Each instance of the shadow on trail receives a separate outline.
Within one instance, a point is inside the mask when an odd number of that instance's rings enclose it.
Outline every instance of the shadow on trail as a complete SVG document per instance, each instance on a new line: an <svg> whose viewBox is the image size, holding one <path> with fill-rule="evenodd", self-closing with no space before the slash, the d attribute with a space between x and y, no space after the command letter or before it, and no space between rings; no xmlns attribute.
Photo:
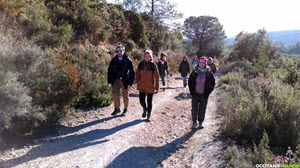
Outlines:
<svg viewBox="0 0 300 168"><path fill-rule="evenodd" d="M129 96L130 97L139 97L139 94L130 93Z"/></svg>
<svg viewBox="0 0 300 168"><path fill-rule="evenodd" d="M32 149L21 157L13 159L7 161L3 161L0 163L0 167L13 167L23 163L31 161L41 157L45 157L54 156L63 153L72 151L90 146L95 145L101 144L106 142L110 140L104 138L113 134L121 130L144 122L143 120L135 120L115 127L110 129L98 129L87 132L79 135L77 134L64 137L58 138L51 140L47 143L43 143L39 146ZM85 124L83 124L81 128L79 125L77 129L90 126L93 122ZM98 122L110 119L115 117L110 117L105 119L94 121Z"/></svg>
<svg viewBox="0 0 300 168"><path fill-rule="evenodd" d="M104 122L114 119L115 118L122 117L124 116L119 115L117 116L113 116L97 120L79 125L74 127L58 126L52 126L44 128L41 128L37 134L33 136L18 136L14 134L9 132L4 134L3 138L5 142L5 146L2 146L2 144L0 144L0 151L8 150L12 148L13 147L16 149L22 148L25 145L32 143L36 139L43 139L47 136L53 136L55 137L59 135L65 135L73 133L85 128Z"/></svg>
<svg viewBox="0 0 300 168"><path fill-rule="evenodd" d="M176 146L185 142L191 137L194 135L197 130L192 130L192 131L181 137L173 141L172 142L160 147L132 147L121 154L109 164L106 168L120 168L118 167L127 168L137 167L150 168L157 168L163 161L169 157L178 150Z"/></svg>
<svg viewBox="0 0 300 168"><path fill-rule="evenodd" d="M118 116L113 116L97 120L86 123L73 127L65 127L61 126L56 128L61 130L61 134L60 132L59 135L64 135L72 133L77 132L82 129L84 129L88 127L90 127L97 124L111 120L116 118L123 117L122 115L116 115ZM57 132L57 131L58 130L54 131Z"/></svg>
<svg viewBox="0 0 300 168"><path fill-rule="evenodd" d="M188 93L181 93L174 97L176 100L190 99L192 99L192 96Z"/></svg>
<svg viewBox="0 0 300 168"><path fill-rule="evenodd" d="M166 87L167 90L174 90L182 87Z"/></svg>

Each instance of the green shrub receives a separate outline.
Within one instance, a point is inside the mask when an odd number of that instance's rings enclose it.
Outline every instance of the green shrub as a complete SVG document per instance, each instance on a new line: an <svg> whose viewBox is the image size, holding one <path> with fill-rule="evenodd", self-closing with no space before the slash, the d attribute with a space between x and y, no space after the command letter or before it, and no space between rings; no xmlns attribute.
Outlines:
<svg viewBox="0 0 300 168"><path fill-rule="evenodd" d="M104 42L105 41L109 39L111 37L112 33L111 30L112 32L112 27L108 25L109 26L106 26L100 30L101 34L100 32L100 36L99 40Z"/></svg>
<svg viewBox="0 0 300 168"><path fill-rule="evenodd" d="M258 121L262 114L258 112L265 113L259 92L259 88L257 83L253 81L249 83L244 81L239 84L237 83L230 86L222 96L222 99L227 101L222 101L221 108L224 113L225 120L224 127L224 133L229 136L233 136L246 139L250 139L259 140L258 136L262 131ZM242 86L246 87L251 88L251 91L245 90Z"/></svg>
<svg viewBox="0 0 300 168"><path fill-rule="evenodd" d="M137 49L134 49L131 54L133 59L140 61L144 58L143 53L143 52Z"/></svg>
<svg viewBox="0 0 300 168"><path fill-rule="evenodd" d="M105 80L98 75L95 76L90 78L89 79L85 85L84 89L85 91L85 93L83 97L76 106L78 108L86 108L97 107L95 108L106 106L112 103L112 97L111 90L107 85Z"/></svg>
<svg viewBox="0 0 300 168"><path fill-rule="evenodd" d="M4 10L17 18L20 23L25 27L27 31L27 35L33 35L37 33L42 32L49 31L50 29L51 24L48 19L47 16L47 9L44 3L44 1L36 0L12 0L10 1L1 1L0 4Z"/></svg>
<svg viewBox="0 0 300 168"><path fill-rule="evenodd" d="M225 167L233 167L231 168L240 167L251 167L251 166L248 162L247 164L246 156L247 158L246 152L242 149L237 149L239 148L235 145L227 147L227 148L225 152L225 157L227 161L227 166Z"/></svg>
<svg viewBox="0 0 300 168"><path fill-rule="evenodd" d="M60 43L62 44L66 44L70 41L71 41L74 35L73 29L71 24L66 24L58 26L56 30L55 31L60 37Z"/></svg>
<svg viewBox="0 0 300 168"><path fill-rule="evenodd" d="M242 74L243 76L243 74L241 70L238 72L230 72L225 75L222 75L220 78L219 83L222 84L230 84L239 83L243 78Z"/></svg>
<svg viewBox="0 0 300 168"><path fill-rule="evenodd" d="M129 39L125 41L124 44L125 47L127 51L132 51L136 46L135 42L133 40Z"/></svg>
<svg viewBox="0 0 300 168"><path fill-rule="evenodd" d="M258 148L254 142L254 147L253 151L249 148L248 147L247 154L250 161L251 161L252 165L261 164L270 163L270 161L272 157L273 156L271 150L270 152L269 141L268 135L265 131L263 134L262 140L261 138Z"/></svg>
<svg viewBox="0 0 300 168"><path fill-rule="evenodd" d="M282 146L284 147L291 146L293 147L300 143L300 103L299 105L300 99L300 92L288 86L277 85L271 89L269 94L267 98L268 106L267 106L269 113L271 113L273 119L269 127L268 133L272 139L271 144L277 146Z"/></svg>
<svg viewBox="0 0 300 168"><path fill-rule="evenodd" d="M253 63L249 71L250 74L256 76L260 74L262 74L266 77L268 77L271 72L270 71L270 66L269 59L270 59L268 55L264 53L260 53L262 54L257 58L252 59Z"/></svg>
<svg viewBox="0 0 300 168"><path fill-rule="evenodd" d="M9 129L12 125L11 121L16 117L23 118L21 117L26 117L30 114L31 106L32 101L30 96L28 96L30 90L26 87L23 86L22 83L18 82L17 78L19 76L11 72L0 72L1 81L0 84L0 102L1 124L1 128L0 130L4 128Z"/></svg>
<svg viewBox="0 0 300 168"><path fill-rule="evenodd" d="M131 34L127 37L133 40L139 47L143 47L147 46L146 35L146 27L142 18L141 15L138 14L132 11L125 11L124 14L126 18L130 23Z"/></svg>
<svg viewBox="0 0 300 168"><path fill-rule="evenodd" d="M239 61L229 62L225 65L220 68L219 70L222 75L225 75L230 72L234 72L239 71L241 70L245 72L249 72L250 71L252 67L252 63L247 60L241 60ZM246 74L244 75L248 75L250 74Z"/></svg>
<svg viewBox="0 0 300 168"><path fill-rule="evenodd" d="M262 30L258 30L257 33L252 33L250 34L241 32L241 33L236 36L236 43L233 48L229 54L229 56L228 60L231 61L235 61L248 60L251 62L256 59L260 59L261 56L266 55L267 59L269 60L279 57L276 53L276 48L267 38L267 33L264 29Z"/></svg>
<svg viewBox="0 0 300 168"><path fill-rule="evenodd" d="M73 38L75 39L79 39L88 38L92 40L96 40L105 39L105 35L100 32L106 32L104 31L108 30L106 25L102 21L101 17L96 15L93 9L88 5L90 3L87 1L79 1L75 4L77 4L76 8L73 9L75 10L71 10L66 6L62 6L54 4L48 4L48 7L53 10L51 10L50 16L52 20L54 25L58 27L58 33L61 33L61 31L67 32L69 31L70 33L70 28L74 29L74 34ZM65 39L69 39L67 35L72 35L67 33L62 33L66 35ZM71 25L71 27L68 26Z"/></svg>
<svg viewBox="0 0 300 168"><path fill-rule="evenodd" d="M293 62L295 63L287 69L287 75L285 79L282 81L289 84L294 85L298 82L299 82L299 72L297 68L298 64L297 62Z"/></svg>
<svg viewBox="0 0 300 168"><path fill-rule="evenodd" d="M258 141L264 130L265 129L271 138L269 143L273 146L280 146L295 145L299 143L299 124L300 120L299 116L300 112L299 97L299 91L295 90L291 87L275 85L267 81L260 81L253 79L249 81L244 80L239 84L237 83L230 86L222 95L221 109L224 113L224 134L228 136L238 137L244 139Z"/></svg>
<svg viewBox="0 0 300 168"><path fill-rule="evenodd" d="M28 74L32 73L34 69L38 66L40 61L39 56L41 50L36 46L26 46L22 47L19 51L15 51L20 47L14 45L13 39L2 34L0 34L0 44L1 42L0 51L0 79L1 77L0 86L0 113L1 117L0 122L0 134L2 129L9 130L14 130L15 132L24 133L31 130L42 122L46 120L47 111L42 109L39 105L35 104L32 95L32 91L30 86L29 81L33 80Z"/></svg>

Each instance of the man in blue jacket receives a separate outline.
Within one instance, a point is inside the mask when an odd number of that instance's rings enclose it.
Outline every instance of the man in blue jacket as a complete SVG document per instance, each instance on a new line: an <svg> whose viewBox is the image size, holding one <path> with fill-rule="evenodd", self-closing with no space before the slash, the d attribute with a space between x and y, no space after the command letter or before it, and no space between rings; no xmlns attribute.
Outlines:
<svg viewBox="0 0 300 168"><path fill-rule="evenodd" d="M108 75L107 79L109 87L112 87L112 92L114 104L115 109L111 115L115 115L120 112L120 89L122 89L122 93L124 104L124 109L122 114L125 115L127 112L129 101L128 92L131 88L132 85L135 78L135 73L133 64L127 53L125 51L125 47L121 45L118 45L116 49L116 55L111 61L108 68Z"/></svg>

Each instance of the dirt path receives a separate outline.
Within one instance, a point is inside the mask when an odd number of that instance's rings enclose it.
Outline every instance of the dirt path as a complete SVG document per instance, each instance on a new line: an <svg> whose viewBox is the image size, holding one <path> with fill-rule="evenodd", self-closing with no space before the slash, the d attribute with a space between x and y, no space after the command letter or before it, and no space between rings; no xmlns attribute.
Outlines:
<svg viewBox="0 0 300 168"><path fill-rule="evenodd" d="M219 127L220 119L216 113L217 105L217 90L212 93L208 105L206 118L204 122L204 129L191 131L191 99L185 96L187 89L182 89L182 81L179 77L169 79L167 90L154 95L154 103L151 122L146 122L141 118L142 110L138 98L138 92L135 90L131 91L129 113L125 116L121 116L111 117L110 115L113 110L113 106L91 111L77 113L64 122L65 127L58 129L59 136L45 138L47 139L37 140L32 144L28 145L23 148L6 151L0 159L0 167L54 167L69 168L93 167L126 168L147 167L151 168L158 167L222 167L224 163L222 158L225 144L219 136Z"/></svg>

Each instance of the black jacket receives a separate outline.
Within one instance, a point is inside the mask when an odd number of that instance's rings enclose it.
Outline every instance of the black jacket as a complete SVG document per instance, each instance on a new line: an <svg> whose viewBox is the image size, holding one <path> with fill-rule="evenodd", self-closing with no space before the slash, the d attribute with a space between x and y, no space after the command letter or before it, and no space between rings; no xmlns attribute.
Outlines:
<svg viewBox="0 0 300 168"><path fill-rule="evenodd" d="M158 68L160 76L161 75L165 75L166 70L168 74L169 73L169 69L167 60L159 59L157 63Z"/></svg>
<svg viewBox="0 0 300 168"><path fill-rule="evenodd" d="M188 61L183 61L185 60L181 61L181 63L180 63L178 71L180 72L182 77L188 76L187 75L189 72L190 74L190 66Z"/></svg>
<svg viewBox="0 0 300 168"><path fill-rule="evenodd" d="M206 78L205 82L204 95L205 98L208 98L210 94L214 89L215 85L215 79L213 74L209 69L206 73ZM189 77L188 84L188 85L190 92L190 93L193 97L196 93L195 89L196 85L196 81L198 73L194 70L193 70Z"/></svg>
<svg viewBox="0 0 300 168"><path fill-rule="evenodd" d="M118 56L115 56L111 61L108 68L108 72L107 81L113 85L115 81L117 74L118 69L120 68L121 70L121 75L125 90L129 84L130 86L133 84L135 77L135 73L133 64L127 53L125 52L123 56L122 60L120 64L118 64Z"/></svg>

